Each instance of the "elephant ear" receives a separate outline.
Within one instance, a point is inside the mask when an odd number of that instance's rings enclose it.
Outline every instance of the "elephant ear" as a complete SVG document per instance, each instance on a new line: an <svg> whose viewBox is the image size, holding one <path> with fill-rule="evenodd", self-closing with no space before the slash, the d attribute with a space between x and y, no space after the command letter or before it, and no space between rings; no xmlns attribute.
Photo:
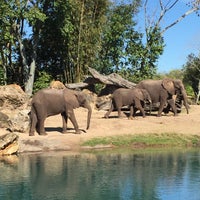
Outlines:
<svg viewBox="0 0 200 200"><path fill-rule="evenodd" d="M144 94L142 90L143 89L139 90L138 91L137 95L136 95L139 100L144 100Z"/></svg>
<svg viewBox="0 0 200 200"><path fill-rule="evenodd" d="M162 84L163 88L167 90L171 95L174 95L175 94L175 90L173 80L171 79L163 79Z"/></svg>
<svg viewBox="0 0 200 200"><path fill-rule="evenodd" d="M83 106L85 104L86 98L84 94L80 92L77 92L75 95L78 101L78 103L77 107Z"/></svg>

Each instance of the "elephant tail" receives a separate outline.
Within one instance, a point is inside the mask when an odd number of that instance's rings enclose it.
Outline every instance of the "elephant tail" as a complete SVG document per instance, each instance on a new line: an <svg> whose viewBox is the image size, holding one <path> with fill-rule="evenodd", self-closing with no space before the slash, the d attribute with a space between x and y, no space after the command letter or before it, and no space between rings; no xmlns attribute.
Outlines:
<svg viewBox="0 0 200 200"><path fill-rule="evenodd" d="M34 104L32 104L31 109L31 111L29 113L30 123L30 127L29 134L30 136L34 135L34 132L37 126L38 119L36 114L36 110L34 106Z"/></svg>

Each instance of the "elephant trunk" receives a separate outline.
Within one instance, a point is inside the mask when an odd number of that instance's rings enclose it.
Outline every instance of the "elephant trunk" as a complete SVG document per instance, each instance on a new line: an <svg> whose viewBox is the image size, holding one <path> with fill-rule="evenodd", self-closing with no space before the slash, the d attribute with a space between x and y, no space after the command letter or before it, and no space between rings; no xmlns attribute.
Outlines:
<svg viewBox="0 0 200 200"><path fill-rule="evenodd" d="M90 125L90 122L92 113L92 109L90 105L89 104L85 107L88 109L87 121L87 125L86 129L89 129Z"/></svg>
<svg viewBox="0 0 200 200"><path fill-rule="evenodd" d="M186 109L187 113L188 115L189 113L189 106L187 100L187 95L185 90L184 89L181 91L183 98L183 103Z"/></svg>
<svg viewBox="0 0 200 200"><path fill-rule="evenodd" d="M151 116L152 108L152 102L153 101L149 100L150 108L149 113Z"/></svg>

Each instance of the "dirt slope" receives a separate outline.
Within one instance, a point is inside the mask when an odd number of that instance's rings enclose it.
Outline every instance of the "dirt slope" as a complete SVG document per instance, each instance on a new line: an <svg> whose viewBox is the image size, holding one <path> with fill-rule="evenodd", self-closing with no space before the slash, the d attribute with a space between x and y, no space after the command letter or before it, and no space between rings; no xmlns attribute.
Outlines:
<svg viewBox="0 0 200 200"><path fill-rule="evenodd" d="M163 133L170 133L191 134L200 135L200 106L191 106L190 113L186 115L185 109L175 118L172 113L170 113L161 117L156 117L156 112L152 115L145 118L138 116L134 119L130 121L124 114L124 117L120 119L116 118L117 112L112 112L109 119L102 118L106 111L101 111L93 110L90 129L85 133L79 134L75 134L71 122L69 122L68 127L70 129L66 135L61 133L62 120L60 115L50 117L46 119L45 125L48 135L46 136L39 136L36 132L34 137L27 136L29 134L20 133L20 143L21 141L20 150L22 152L26 151L65 150L75 150L79 149L81 143L91 138L97 137L101 137L117 135L132 134L140 134ZM77 108L75 112L80 129L85 129L86 125L87 110L81 108Z"/></svg>

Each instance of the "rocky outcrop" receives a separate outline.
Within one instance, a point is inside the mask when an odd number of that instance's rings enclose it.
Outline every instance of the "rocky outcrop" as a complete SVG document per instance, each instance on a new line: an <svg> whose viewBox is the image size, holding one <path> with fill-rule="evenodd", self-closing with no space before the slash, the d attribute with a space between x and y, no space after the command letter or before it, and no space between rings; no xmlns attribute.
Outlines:
<svg viewBox="0 0 200 200"><path fill-rule="evenodd" d="M49 88L59 89L63 89L66 88L64 84L62 82L58 81L52 81L50 84Z"/></svg>
<svg viewBox="0 0 200 200"><path fill-rule="evenodd" d="M27 131L29 124L29 118L28 114L30 111L30 100L29 96L25 94L25 93L21 88L21 87L15 84L10 84L12 85L0 86L0 128L3 128L11 130L9 131L25 132Z"/></svg>
<svg viewBox="0 0 200 200"><path fill-rule="evenodd" d="M19 147L18 142L18 138L19 138L17 134L13 133L7 133L9 134L2 135L0 138L0 155L9 155L16 154L18 151Z"/></svg>

